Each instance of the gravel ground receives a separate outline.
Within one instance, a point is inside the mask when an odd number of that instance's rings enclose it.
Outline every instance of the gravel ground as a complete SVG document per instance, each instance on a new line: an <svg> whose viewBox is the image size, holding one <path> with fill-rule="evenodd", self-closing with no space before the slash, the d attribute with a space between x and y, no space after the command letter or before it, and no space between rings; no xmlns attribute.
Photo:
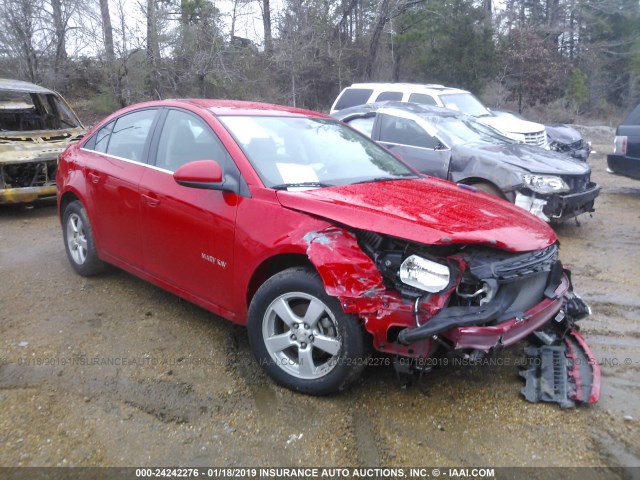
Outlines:
<svg viewBox="0 0 640 480"><path fill-rule="evenodd" d="M517 374L521 347L498 352L492 364L476 367L459 365L438 369L423 378L424 393L414 385L401 389L391 366L370 367L355 386L344 394L319 399L293 393L272 384L251 357L245 330L117 269L88 280L73 273L64 253L60 226L53 206L30 209L0 207L0 466L449 466L568 466L623 467L640 466L640 336L637 327L640 316L640 266L637 243L640 236L640 182L607 174L605 156L614 133L610 128L584 131L598 152L592 155L593 178L604 187L592 218L581 218L581 227L570 221L556 228L562 243L561 259L573 269L576 289L591 304L594 313L581 327L603 368L602 400L595 406L564 410L553 404L528 404L519 393L522 383ZM604 470L591 478L616 478L637 475L637 471Z"/></svg>

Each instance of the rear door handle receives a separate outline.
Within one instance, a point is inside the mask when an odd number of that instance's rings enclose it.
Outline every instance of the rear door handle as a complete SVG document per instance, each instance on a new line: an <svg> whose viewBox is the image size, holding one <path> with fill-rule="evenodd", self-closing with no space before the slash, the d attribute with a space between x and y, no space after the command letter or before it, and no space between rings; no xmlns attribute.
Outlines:
<svg viewBox="0 0 640 480"><path fill-rule="evenodd" d="M151 207L156 207L160 204L160 200L152 193L148 194L150 195L142 194L147 204Z"/></svg>
<svg viewBox="0 0 640 480"><path fill-rule="evenodd" d="M100 176L99 175L92 172L88 172L90 173L88 175L92 183L97 184L98 184L100 180Z"/></svg>

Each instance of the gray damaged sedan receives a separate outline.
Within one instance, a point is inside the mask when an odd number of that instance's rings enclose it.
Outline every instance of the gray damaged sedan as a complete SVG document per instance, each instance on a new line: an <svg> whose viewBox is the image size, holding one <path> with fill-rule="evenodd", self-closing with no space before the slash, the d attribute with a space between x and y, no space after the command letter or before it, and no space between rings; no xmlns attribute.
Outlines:
<svg viewBox="0 0 640 480"><path fill-rule="evenodd" d="M401 102L386 102L358 106L336 112L334 116L382 144L420 172L471 186L490 194L507 200L525 209L547 222L560 222L587 213L594 212L595 198L599 195L600 187L590 179L591 170L588 164L559 153L530 146L505 137L495 130L462 113L441 108Z"/></svg>

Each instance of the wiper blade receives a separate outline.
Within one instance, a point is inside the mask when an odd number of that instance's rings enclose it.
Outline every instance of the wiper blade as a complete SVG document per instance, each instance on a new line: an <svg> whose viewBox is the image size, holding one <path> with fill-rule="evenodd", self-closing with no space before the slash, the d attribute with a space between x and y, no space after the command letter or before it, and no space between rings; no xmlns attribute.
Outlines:
<svg viewBox="0 0 640 480"><path fill-rule="evenodd" d="M330 187L334 185L318 182L300 182L298 183L288 183L278 184L270 187L276 190L285 190L291 188L315 188Z"/></svg>
<svg viewBox="0 0 640 480"><path fill-rule="evenodd" d="M374 183L379 182L390 181L410 179L416 179L421 177L414 174L403 174L393 177L376 177L369 179L351 183L351 185L367 183Z"/></svg>

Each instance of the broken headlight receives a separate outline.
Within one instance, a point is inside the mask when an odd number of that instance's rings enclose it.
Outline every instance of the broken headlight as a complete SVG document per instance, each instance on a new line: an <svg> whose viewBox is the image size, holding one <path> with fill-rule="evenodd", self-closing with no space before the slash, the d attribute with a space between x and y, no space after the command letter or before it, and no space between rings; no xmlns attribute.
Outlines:
<svg viewBox="0 0 640 480"><path fill-rule="evenodd" d="M570 187L566 184L562 178L555 176L528 174L523 174L522 177L523 181L528 188L537 193L545 194L566 192L570 191Z"/></svg>
<svg viewBox="0 0 640 480"><path fill-rule="evenodd" d="M426 259L417 255L411 255L404 260L401 265L399 271L400 280L404 283L415 288L432 293L436 293L442 291L448 286L450 279L450 269L446 266Z"/></svg>

